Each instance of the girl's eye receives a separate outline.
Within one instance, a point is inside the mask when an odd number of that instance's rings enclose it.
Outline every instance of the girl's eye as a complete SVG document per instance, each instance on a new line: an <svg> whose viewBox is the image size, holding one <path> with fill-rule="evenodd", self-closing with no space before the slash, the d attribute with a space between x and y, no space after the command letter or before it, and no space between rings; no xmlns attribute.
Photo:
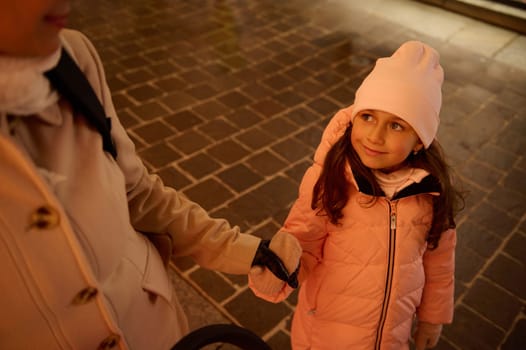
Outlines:
<svg viewBox="0 0 526 350"><path fill-rule="evenodd" d="M372 121L373 117L371 114L367 114L365 113L361 115L361 118L365 121Z"/></svg>
<svg viewBox="0 0 526 350"><path fill-rule="evenodd" d="M391 127L393 130L400 131L404 130L404 127L400 124L396 122L393 122L391 125Z"/></svg>

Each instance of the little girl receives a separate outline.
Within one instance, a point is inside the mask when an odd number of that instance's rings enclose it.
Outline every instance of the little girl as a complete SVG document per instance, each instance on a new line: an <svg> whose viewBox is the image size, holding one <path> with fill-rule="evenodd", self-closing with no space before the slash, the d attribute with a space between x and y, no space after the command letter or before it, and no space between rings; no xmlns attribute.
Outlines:
<svg viewBox="0 0 526 350"><path fill-rule="evenodd" d="M354 105L339 111L327 126L310 168L306 171L299 190L299 197L292 208L282 230L291 233L299 239L303 250L299 273L300 289L299 298L292 325L291 336L293 349L329 350L346 349L409 349L409 340L413 322L416 316L415 344L418 350L436 346L443 324L452 323L453 309L455 229L454 216L462 199L452 184L443 153L435 137L438 129L443 73L438 54L434 49L420 42L405 42L391 57L380 59L357 91ZM255 294L269 301L278 302L286 298L293 289L275 280L253 279L258 270L249 275L250 285Z"/></svg>

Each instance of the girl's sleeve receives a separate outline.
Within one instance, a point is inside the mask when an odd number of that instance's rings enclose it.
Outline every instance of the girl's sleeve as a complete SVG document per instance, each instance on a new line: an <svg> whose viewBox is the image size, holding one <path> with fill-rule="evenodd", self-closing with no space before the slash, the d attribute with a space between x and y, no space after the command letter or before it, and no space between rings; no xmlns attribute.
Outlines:
<svg viewBox="0 0 526 350"><path fill-rule="evenodd" d="M434 324L444 324L451 323L453 319L454 307L454 281L455 261L456 229L449 229L442 234L438 246L435 250L427 250L424 254L423 261L426 281L425 282L421 303L417 311L418 320Z"/></svg>
<svg viewBox="0 0 526 350"><path fill-rule="evenodd" d="M319 164L314 163L306 172L300 185L298 198L292 207L286 220L281 230L290 233L296 237L300 243L303 249L299 274L299 283L303 282L314 268L319 264L323 257L323 248L326 236L327 235L325 221L326 216L319 215L317 210L311 208L312 193L314 185L318 178L321 171Z"/></svg>

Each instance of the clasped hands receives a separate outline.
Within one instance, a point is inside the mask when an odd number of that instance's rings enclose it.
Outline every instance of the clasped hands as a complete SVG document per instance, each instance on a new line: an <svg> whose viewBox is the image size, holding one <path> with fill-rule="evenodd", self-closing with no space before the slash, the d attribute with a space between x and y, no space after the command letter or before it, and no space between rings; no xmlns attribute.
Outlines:
<svg viewBox="0 0 526 350"><path fill-rule="evenodd" d="M252 263L252 267L249 273L249 278L251 279L253 287L263 294L270 296L274 295L280 292L286 284L293 288L298 288L298 279L299 263L302 253L302 249L297 239L292 235L288 233L280 231L270 240L262 240L258 248Z"/></svg>

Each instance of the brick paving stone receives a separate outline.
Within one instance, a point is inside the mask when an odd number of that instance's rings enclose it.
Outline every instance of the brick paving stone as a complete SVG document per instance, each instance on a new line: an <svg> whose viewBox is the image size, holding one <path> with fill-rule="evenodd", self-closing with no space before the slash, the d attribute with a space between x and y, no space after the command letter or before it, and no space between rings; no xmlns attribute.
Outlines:
<svg viewBox="0 0 526 350"><path fill-rule="evenodd" d="M126 69L133 69L142 67L148 64L147 60L141 57L137 56L133 56L131 57L126 57L120 60L119 61L119 65L120 64ZM120 47L122 48L124 52L121 51L121 55L132 48L126 47ZM134 48L131 50L135 50L138 48ZM119 48L116 49L119 50Z"/></svg>
<svg viewBox="0 0 526 350"><path fill-rule="evenodd" d="M478 153L477 151L476 159L481 162L484 162L502 171L510 169L516 161L516 157L510 153L506 150L499 147L493 144L486 144Z"/></svg>
<svg viewBox="0 0 526 350"><path fill-rule="evenodd" d="M319 116L319 115L312 110L304 107L298 107L287 113L287 117L288 119L293 121L297 124L301 126L308 124L312 122L319 121L323 118Z"/></svg>
<svg viewBox="0 0 526 350"><path fill-rule="evenodd" d="M523 300L526 299L526 266L500 253L493 262L488 267L484 272L484 275L507 290Z"/></svg>
<svg viewBox="0 0 526 350"><path fill-rule="evenodd" d="M209 291L209 296L213 298L215 301L220 302L224 300L235 292L235 289L216 272L200 268L190 274L189 277L203 289Z"/></svg>
<svg viewBox="0 0 526 350"><path fill-rule="evenodd" d="M290 122L285 118L274 118L263 122L259 126L268 133L274 136L279 138L288 136L292 133L297 129L296 125Z"/></svg>
<svg viewBox="0 0 526 350"><path fill-rule="evenodd" d="M263 99L254 103L250 105L253 110L262 116L266 118L270 118L282 112L286 107L277 102L269 98L266 99Z"/></svg>
<svg viewBox="0 0 526 350"><path fill-rule="evenodd" d="M504 173L476 160L469 160L471 161L465 162L463 166L457 170L461 175L480 186L483 188L490 188L493 184L498 183L500 179L504 176Z"/></svg>
<svg viewBox="0 0 526 350"><path fill-rule="evenodd" d="M522 137L526 129L526 125L523 119L524 113L520 116L516 116L513 120L512 119L505 130L498 135L498 139L496 140L496 144L510 151L515 153L520 156L524 154L524 150L526 149L526 140Z"/></svg>
<svg viewBox="0 0 526 350"><path fill-rule="evenodd" d="M337 86L328 91L327 94L330 98L338 103L338 105L343 107L348 106L353 103L355 90L345 84L343 85Z"/></svg>
<svg viewBox="0 0 526 350"><path fill-rule="evenodd" d="M315 111L322 115L328 115L332 116L339 108L340 107L333 102L325 97L319 97L313 101L307 104L307 105Z"/></svg>
<svg viewBox="0 0 526 350"><path fill-rule="evenodd" d="M216 175L221 180L236 192L240 193L249 188L259 183L263 178L262 176L256 173L243 164L238 164L225 170Z"/></svg>
<svg viewBox="0 0 526 350"><path fill-rule="evenodd" d="M297 93L292 89L282 91L278 94L276 94L272 95L272 99L275 100L280 104L289 108L291 108L299 105L303 103L304 99Z"/></svg>
<svg viewBox="0 0 526 350"><path fill-rule="evenodd" d="M520 313L522 304L518 299L505 290L499 287L490 281L481 278L476 280L463 299L463 304L475 309L483 316L498 326L502 329L509 329L516 318Z"/></svg>
<svg viewBox="0 0 526 350"><path fill-rule="evenodd" d="M272 153L265 150L265 151L256 154L246 160L247 164L262 176L268 176L279 171L287 166L286 162Z"/></svg>
<svg viewBox="0 0 526 350"><path fill-rule="evenodd" d="M128 96L123 93L117 93L112 95L112 99L116 110L118 111L125 108L135 106L135 104Z"/></svg>
<svg viewBox="0 0 526 350"><path fill-rule="evenodd" d="M180 78L176 76L173 76L169 77L163 78L156 80L154 84L161 90L164 92L169 93L176 91L180 91L186 87L186 83Z"/></svg>
<svg viewBox="0 0 526 350"><path fill-rule="evenodd" d="M208 155L203 153L198 153L185 160L181 161L180 165L184 170L190 174L196 179L200 179L213 172L221 167L221 165Z"/></svg>
<svg viewBox="0 0 526 350"><path fill-rule="evenodd" d="M293 181L295 181L298 187L300 182L309 166L313 163L309 160L310 161L304 161L300 162L293 167L287 170L286 173Z"/></svg>
<svg viewBox="0 0 526 350"><path fill-rule="evenodd" d="M227 205L227 206L218 207L215 209L209 211L209 216L216 218L221 218L226 220L233 226L238 226L242 232L246 232L252 228L252 225L246 222L245 217L242 217L242 213L240 213L235 209Z"/></svg>
<svg viewBox="0 0 526 350"><path fill-rule="evenodd" d="M143 103L138 106L133 108L133 113L138 117L143 120L150 120L168 114L168 110L156 101L151 101L153 102Z"/></svg>
<svg viewBox="0 0 526 350"><path fill-rule="evenodd" d="M484 258L469 248L463 247L458 247L456 255L456 266L455 277L460 281L464 282L468 282L472 281L482 268L484 266L485 260Z"/></svg>
<svg viewBox="0 0 526 350"><path fill-rule="evenodd" d="M218 161L224 164L231 164L243 158L249 154L249 151L236 141L232 140L227 140L210 147L206 152Z"/></svg>
<svg viewBox="0 0 526 350"><path fill-rule="evenodd" d="M248 108L242 107L225 115L225 119L227 120L237 127L237 128L242 129L250 127L258 123L264 119L252 110Z"/></svg>
<svg viewBox="0 0 526 350"><path fill-rule="evenodd" d="M217 90L216 90L209 85L205 83L201 84L199 84L190 88L186 89L185 92L189 95L198 100L202 100L213 97L217 94Z"/></svg>
<svg viewBox="0 0 526 350"><path fill-rule="evenodd" d="M289 315L290 309L282 303L276 304L266 302L254 296L250 290L246 290L234 299L224 305L225 309L237 319L241 324L243 326L253 331L257 334L261 336L271 330L276 324Z"/></svg>
<svg viewBox="0 0 526 350"><path fill-rule="evenodd" d="M278 92L287 88L292 84L293 80L285 75L279 73L270 76L262 80L262 83L267 86L274 91Z"/></svg>
<svg viewBox="0 0 526 350"><path fill-rule="evenodd" d="M188 257L173 257L172 260L173 264L180 270L184 272L185 271L195 266L195 262L192 258Z"/></svg>
<svg viewBox="0 0 526 350"><path fill-rule="evenodd" d="M266 202L273 208L287 208L296 197L297 189L296 185L288 178L282 176L278 176L271 179L259 187L253 190L253 193L259 198Z"/></svg>
<svg viewBox="0 0 526 350"><path fill-rule="evenodd" d="M522 217L526 210L526 202L524 196L521 195L513 191L511 191L500 186L496 186L492 192L488 197L488 200L496 207L507 213L508 216L514 218L518 220ZM507 219L503 222L506 223Z"/></svg>
<svg viewBox="0 0 526 350"><path fill-rule="evenodd" d="M463 350L495 350L505 336L502 331L486 320L465 307L462 306L455 309L455 313L454 328L449 325L444 326L443 333L446 339L454 344Z"/></svg>
<svg viewBox="0 0 526 350"><path fill-rule="evenodd" d="M259 82L251 82L243 86L243 92L248 96L254 100L258 100L273 94L273 91Z"/></svg>
<svg viewBox="0 0 526 350"><path fill-rule="evenodd" d="M283 158L290 163L293 163L303 158L311 153L311 149L302 143L294 139L287 139L272 146L271 148L274 152L278 154Z"/></svg>
<svg viewBox="0 0 526 350"><path fill-rule="evenodd" d="M526 349L526 319L522 318L524 319L519 320L512 330L511 334L506 340L504 344L502 345L501 350L511 350Z"/></svg>
<svg viewBox="0 0 526 350"><path fill-rule="evenodd" d="M167 116L163 118L167 123L173 126L180 131L186 130L190 128L200 124L204 122L200 117L191 111L187 110L184 110L177 113Z"/></svg>
<svg viewBox="0 0 526 350"><path fill-rule="evenodd" d="M202 83L204 81L208 81L211 77L209 74L199 69L193 69L188 71L182 72L179 75L187 85L194 85Z"/></svg>
<svg viewBox="0 0 526 350"><path fill-rule="evenodd" d="M295 84L293 88L298 93L306 98L315 98L321 94L326 91L326 87L319 82L311 78L306 80Z"/></svg>
<svg viewBox="0 0 526 350"><path fill-rule="evenodd" d="M139 69L131 71L126 72L122 74L122 78L129 84L140 84L145 83L155 78L155 76L152 72L142 68L139 68Z"/></svg>
<svg viewBox="0 0 526 350"><path fill-rule="evenodd" d="M191 109L206 120L211 120L217 117L228 113L228 108L222 104L216 101L212 100L207 102L199 103Z"/></svg>
<svg viewBox="0 0 526 350"><path fill-rule="evenodd" d="M270 240L279 230L281 226L277 225L275 222L271 221L264 225L253 232L253 236L254 235L263 239L267 239Z"/></svg>
<svg viewBox="0 0 526 350"><path fill-rule="evenodd" d="M192 154L205 148L210 145L212 141L209 137L204 134L193 129L187 129L175 137L172 137L169 142L173 147L178 149L187 155Z"/></svg>
<svg viewBox="0 0 526 350"><path fill-rule="evenodd" d="M432 349L437 350L455 350L458 348L456 348L452 345L447 342L447 340L440 339L436 347Z"/></svg>
<svg viewBox="0 0 526 350"><path fill-rule="evenodd" d="M240 288L244 287L248 285L248 279L247 275L222 274L224 277L225 278L231 282L233 283L231 284L237 287Z"/></svg>
<svg viewBox="0 0 526 350"><path fill-rule="evenodd" d="M154 167L159 168L171 162L180 158L180 154L174 150L163 143L159 143L159 144L149 147L139 152L140 156Z"/></svg>
<svg viewBox="0 0 526 350"><path fill-rule="evenodd" d="M108 77L107 80L108 85L111 91L117 91L122 90L128 87L128 82L124 81L120 78L116 76L111 76L113 77Z"/></svg>
<svg viewBox="0 0 526 350"><path fill-rule="evenodd" d="M146 142L152 144L159 142L163 140L168 137L173 136L174 132L168 125L162 122L158 121L154 121L146 124L143 124L137 127L133 128L133 131Z"/></svg>
<svg viewBox="0 0 526 350"><path fill-rule="evenodd" d="M253 150L259 150L269 144L273 141L274 137L258 128L251 128L234 137L244 145Z"/></svg>
<svg viewBox="0 0 526 350"><path fill-rule="evenodd" d="M215 119L206 122L202 125L198 127L200 131L204 133L208 136L215 140L221 140L230 136L238 130L227 121L223 119Z"/></svg>
<svg viewBox="0 0 526 350"><path fill-rule="evenodd" d="M185 109L189 106L195 103L197 101L193 97L185 93L181 92L175 92L160 98L160 102L162 103L174 112L178 112L183 109Z"/></svg>
<svg viewBox="0 0 526 350"><path fill-rule="evenodd" d="M148 69L158 76L163 76L168 74L172 74L174 71L178 71L174 64L170 62L160 62L149 65Z"/></svg>
<svg viewBox="0 0 526 350"><path fill-rule="evenodd" d="M526 237L523 233L515 232L512 236L504 248L504 251L508 254L513 258L525 265L526 265Z"/></svg>
<svg viewBox="0 0 526 350"><path fill-rule="evenodd" d="M179 171L173 167L165 167L156 173L162 178L164 184L175 189L184 188L192 183L190 179Z"/></svg>
<svg viewBox="0 0 526 350"><path fill-rule="evenodd" d="M487 230L500 237L505 237L513 228L518 223L518 219L509 215L510 213L497 203L493 202L488 203L484 202L475 209L471 215L474 221L475 221ZM521 199L517 199L518 202Z"/></svg>
<svg viewBox="0 0 526 350"><path fill-rule="evenodd" d="M137 125L140 121L138 118L131 114L129 110L120 110L118 116L119 114L119 120L124 127L127 128L132 128L132 127Z"/></svg>
<svg viewBox="0 0 526 350"><path fill-rule="evenodd" d="M481 256L487 258L491 257L498 249L502 242L502 238L493 234L482 225L479 225L468 219L458 226L458 230L461 234L458 235L457 242L458 249L468 248L479 254Z"/></svg>
<svg viewBox="0 0 526 350"><path fill-rule="evenodd" d="M311 126L293 136L302 142L306 146L310 148L312 153L314 153L315 148L319 145L323 131L323 129L317 126ZM306 152L307 155L310 152Z"/></svg>
<svg viewBox="0 0 526 350"><path fill-rule="evenodd" d="M260 198L252 194L246 194L238 198L237 198L228 204L228 210L235 212L237 216L239 216L246 225L251 226L260 223L271 215L275 209L271 208L267 203Z"/></svg>
<svg viewBox="0 0 526 350"><path fill-rule="evenodd" d="M215 207L220 205L232 197L232 192L223 185L214 179L209 179L202 182L192 186L185 190L184 193L192 200L198 203L207 210L211 210Z"/></svg>
<svg viewBox="0 0 526 350"><path fill-rule="evenodd" d="M507 189L518 193L522 195L526 198L526 171L521 170L517 169L512 169L505 178L503 182L503 186Z"/></svg>

